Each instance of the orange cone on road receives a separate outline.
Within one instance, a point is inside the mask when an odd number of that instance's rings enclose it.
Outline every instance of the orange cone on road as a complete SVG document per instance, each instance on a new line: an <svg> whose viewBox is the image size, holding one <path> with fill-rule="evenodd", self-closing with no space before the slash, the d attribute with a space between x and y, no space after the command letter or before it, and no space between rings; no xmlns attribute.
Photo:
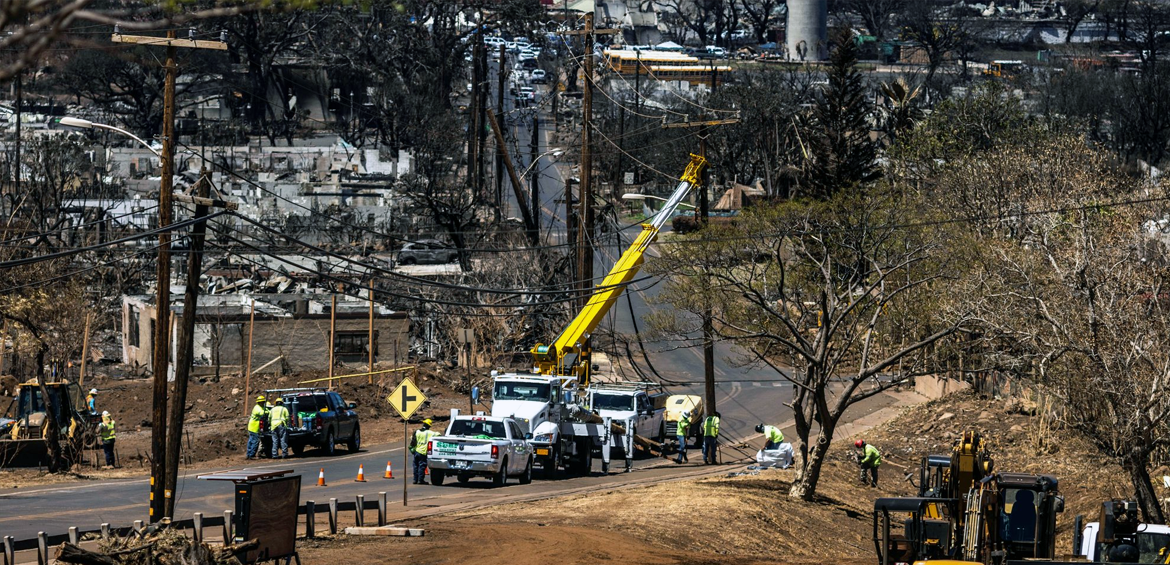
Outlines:
<svg viewBox="0 0 1170 565"><path fill-rule="evenodd" d="M392 467L391 462L388 461L384 475L385 480L386 479L393 479Z"/></svg>
<svg viewBox="0 0 1170 565"><path fill-rule="evenodd" d="M428 466L424 468L424 475L430 476L429 470L429 466Z"/></svg>
<svg viewBox="0 0 1170 565"><path fill-rule="evenodd" d="M321 467L319 474L318 480L317 482L317 486L322 486L320 487L326 486L324 473L324 469L322 468Z"/></svg>
<svg viewBox="0 0 1170 565"><path fill-rule="evenodd" d="M366 479L364 477L364 467L363 465L359 465L359 469L355 482L366 482Z"/></svg>

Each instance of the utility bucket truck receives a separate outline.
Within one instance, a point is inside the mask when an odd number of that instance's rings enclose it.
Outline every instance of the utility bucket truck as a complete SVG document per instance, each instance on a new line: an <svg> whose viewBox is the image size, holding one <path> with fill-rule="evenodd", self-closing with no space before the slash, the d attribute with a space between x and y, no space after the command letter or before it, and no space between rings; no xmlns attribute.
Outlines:
<svg viewBox="0 0 1170 565"><path fill-rule="evenodd" d="M586 408L592 368L590 336L642 266L644 255L674 211L698 183L707 160L692 154L676 188L657 215L642 226L642 231L596 288L585 306L551 344L537 344L531 351L533 358L533 372L493 373L493 393L492 416L515 419L525 433L530 433L535 463L547 476L560 469L579 474L590 473L594 452L601 453L603 471L608 471L611 447L619 445L631 446L638 419L605 417Z"/></svg>

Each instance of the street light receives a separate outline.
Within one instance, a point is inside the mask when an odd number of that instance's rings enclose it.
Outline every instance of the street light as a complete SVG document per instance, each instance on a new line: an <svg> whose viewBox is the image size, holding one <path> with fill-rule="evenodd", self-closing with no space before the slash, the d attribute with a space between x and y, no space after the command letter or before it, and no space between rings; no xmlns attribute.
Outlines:
<svg viewBox="0 0 1170 565"><path fill-rule="evenodd" d="M643 201L649 199L665 202L669 201L665 198L650 195L635 193L627 193L622 196L622 200L639 201ZM680 202L678 206L694 209L696 207L687 203Z"/></svg>
<svg viewBox="0 0 1170 565"><path fill-rule="evenodd" d="M532 170L541 159L547 156L558 157L566 151L562 147L545 152L538 156L532 162L519 176L521 178L525 178Z"/></svg>
<svg viewBox="0 0 1170 565"><path fill-rule="evenodd" d="M133 139L145 147L157 156L161 158L160 152L151 146L141 138L126 130L111 125L96 123L85 119L70 117L63 117L57 122L62 126L86 129L103 129L113 131L124 135Z"/></svg>

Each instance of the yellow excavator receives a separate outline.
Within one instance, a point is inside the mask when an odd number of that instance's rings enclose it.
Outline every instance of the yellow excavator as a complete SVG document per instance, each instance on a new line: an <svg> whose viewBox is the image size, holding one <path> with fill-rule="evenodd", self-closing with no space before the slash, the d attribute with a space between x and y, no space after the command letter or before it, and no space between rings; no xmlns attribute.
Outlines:
<svg viewBox="0 0 1170 565"><path fill-rule="evenodd" d="M970 431L957 441L949 455L930 455L922 459L918 480L918 497L879 498L874 502L873 537L880 565L909 562L936 565L973 564L994 565L1021 559L1050 559L1054 557L1056 515L1063 511L1064 501L1058 490L1058 481L1054 476L998 472L980 434Z"/></svg>
<svg viewBox="0 0 1170 565"><path fill-rule="evenodd" d="M58 426L58 435L63 455L68 459L72 459L83 449L96 445L96 418L88 413L80 387L76 383L62 382L48 382L43 385L46 397L37 381L33 380L18 385L15 397L6 411L0 414L0 467L34 466L45 465L48 455L47 439L50 429L50 410Z"/></svg>

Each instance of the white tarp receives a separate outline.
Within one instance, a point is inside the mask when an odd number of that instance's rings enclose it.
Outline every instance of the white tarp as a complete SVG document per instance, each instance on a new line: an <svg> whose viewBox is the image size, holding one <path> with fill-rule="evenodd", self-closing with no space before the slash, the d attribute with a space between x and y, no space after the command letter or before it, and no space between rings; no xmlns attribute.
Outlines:
<svg viewBox="0 0 1170 565"><path fill-rule="evenodd" d="M793 449L790 443L786 442L771 450L761 450L756 453L756 461L759 467L763 468L774 467L785 469L791 466L793 461Z"/></svg>

